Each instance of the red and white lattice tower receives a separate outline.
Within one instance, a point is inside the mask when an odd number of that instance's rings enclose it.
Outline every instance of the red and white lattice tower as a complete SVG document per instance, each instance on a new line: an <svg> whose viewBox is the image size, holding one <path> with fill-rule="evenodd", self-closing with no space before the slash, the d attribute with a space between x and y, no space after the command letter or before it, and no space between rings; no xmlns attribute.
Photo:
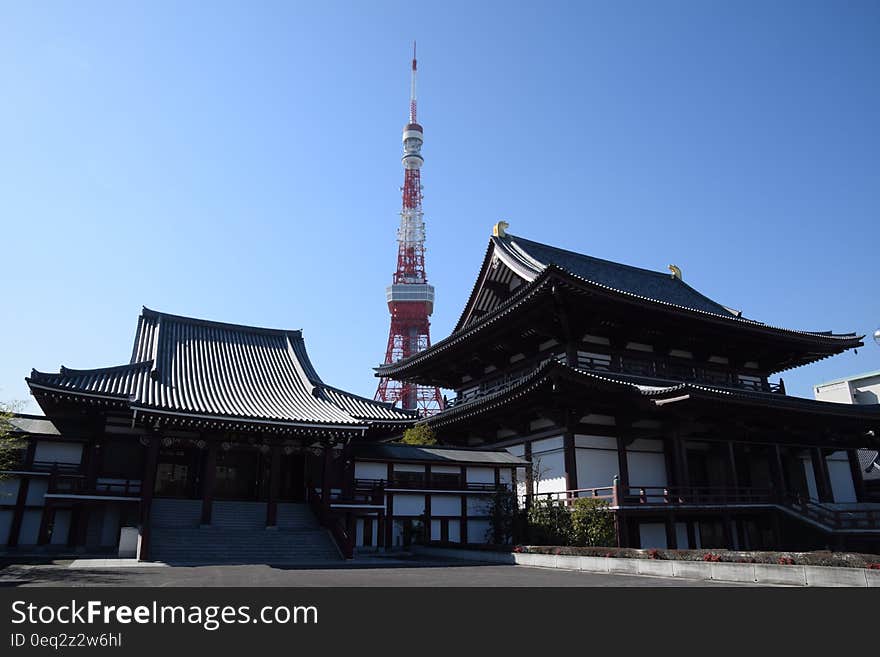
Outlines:
<svg viewBox="0 0 880 657"><path fill-rule="evenodd" d="M423 128L417 121L416 78L417 67L414 43L412 64L409 121L403 131L404 153L402 159L405 171L400 224L397 235L398 247L397 267L392 283L385 291L391 318L390 330L384 364L390 364L430 347L429 316L433 313L434 287L428 283L425 271L425 227L422 208L422 187L420 181L420 169L424 161L421 152L423 140ZM443 400L438 388L381 378L375 400L400 404L403 409L418 410L423 416L435 413L443 409Z"/></svg>

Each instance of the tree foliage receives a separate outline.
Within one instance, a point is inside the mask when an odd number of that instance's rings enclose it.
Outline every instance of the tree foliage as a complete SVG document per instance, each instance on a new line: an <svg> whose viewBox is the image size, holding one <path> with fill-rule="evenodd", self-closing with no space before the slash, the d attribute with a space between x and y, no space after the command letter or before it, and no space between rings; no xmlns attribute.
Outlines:
<svg viewBox="0 0 880 657"><path fill-rule="evenodd" d="M14 469L18 466L21 459L21 451L24 446L24 442L13 430L11 419L16 409L15 405L0 402L0 479L7 477L6 471Z"/></svg>
<svg viewBox="0 0 880 657"><path fill-rule="evenodd" d="M427 424L418 424L404 431L401 441L403 444L414 445L437 445L437 441L435 433Z"/></svg>

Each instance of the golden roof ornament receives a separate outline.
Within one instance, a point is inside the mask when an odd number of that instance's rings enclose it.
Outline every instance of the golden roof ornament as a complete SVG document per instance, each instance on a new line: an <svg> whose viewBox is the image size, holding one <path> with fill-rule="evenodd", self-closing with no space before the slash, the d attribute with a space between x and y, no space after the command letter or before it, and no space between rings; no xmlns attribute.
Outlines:
<svg viewBox="0 0 880 657"><path fill-rule="evenodd" d="M506 230L509 226L509 223L505 221L498 221L493 227L492 235L495 237L502 237L502 238L506 236Z"/></svg>
<svg viewBox="0 0 880 657"><path fill-rule="evenodd" d="M682 273L680 268L673 264L669 264L668 268L672 273L672 277L679 280L683 280L682 277Z"/></svg>

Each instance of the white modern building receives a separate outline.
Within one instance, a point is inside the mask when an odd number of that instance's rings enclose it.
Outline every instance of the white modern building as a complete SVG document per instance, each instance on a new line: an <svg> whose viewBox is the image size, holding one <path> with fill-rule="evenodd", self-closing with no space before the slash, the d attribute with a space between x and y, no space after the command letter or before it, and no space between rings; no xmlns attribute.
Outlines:
<svg viewBox="0 0 880 657"><path fill-rule="evenodd" d="M843 378L816 385L814 390L816 400L854 404L880 404L880 370ZM875 450L859 450L859 459L863 469L863 477L869 492L873 489L880 494L880 453Z"/></svg>

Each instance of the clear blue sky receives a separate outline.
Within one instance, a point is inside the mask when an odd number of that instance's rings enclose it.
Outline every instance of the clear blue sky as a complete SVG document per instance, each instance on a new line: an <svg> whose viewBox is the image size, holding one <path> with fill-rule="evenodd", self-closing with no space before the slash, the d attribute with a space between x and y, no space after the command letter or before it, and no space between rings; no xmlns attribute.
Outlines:
<svg viewBox="0 0 880 657"><path fill-rule="evenodd" d="M876 2L580 2L572 3L30 2L0 4L0 200L3 306L0 333L0 400L30 399L23 379L32 369L91 368L127 362L140 307L237 323L303 329L313 360L327 382L371 397L375 389L371 367L382 361L389 328L383 292L394 269L401 179L400 132L406 119L410 41L418 38L429 276L438 291L432 337L447 336L470 290L493 223L505 218L513 234L660 271L675 262L688 282L715 299L767 323L800 329L871 332L880 324L878 249L880 206L880 5ZM811 397L811 384L880 367L880 349L870 341L862 349L783 375L792 393Z"/></svg>

